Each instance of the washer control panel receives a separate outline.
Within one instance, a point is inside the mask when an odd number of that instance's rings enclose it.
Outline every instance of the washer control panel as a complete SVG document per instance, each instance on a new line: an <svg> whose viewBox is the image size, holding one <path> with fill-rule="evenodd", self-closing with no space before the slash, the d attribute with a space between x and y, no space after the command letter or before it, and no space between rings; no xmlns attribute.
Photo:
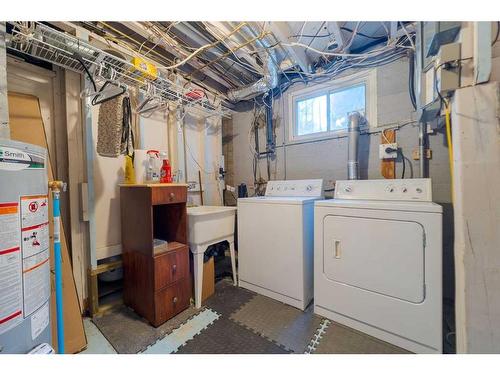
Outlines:
<svg viewBox="0 0 500 375"><path fill-rule="evenodd" d="M323 197L323 179L315 179L313 180L295 180L273 181L269 181L267 184L265 196L286 197Z"/></svg>
<svg viewBox="0 0 500 375"><path fill-rule="evenodd" d="M417 201L432 202L432 192L431 179L425 178L417 179L395 179L389 180L385 179L377 180L349 180L337 181L335 187L335 198L342 199L355 199L378 200L405 201Z"/></svg>

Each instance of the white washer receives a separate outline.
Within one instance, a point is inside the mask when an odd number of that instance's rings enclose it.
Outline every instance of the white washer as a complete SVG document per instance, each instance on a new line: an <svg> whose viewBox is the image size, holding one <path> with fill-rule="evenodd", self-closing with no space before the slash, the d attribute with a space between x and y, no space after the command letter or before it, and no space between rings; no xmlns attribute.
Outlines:
<svg viewBox="0 0 500 375"><path fill-rule="evenodd" d="M432 202L431 179L408 179L404 180L370 180L336 181L335 199L315 201L314 311L318 314L416 353L442 353L442 207Z"/></svg>
<svg viewBox="0 0 500 375"><path fill-rule="evenodd" d="M307 307L313 296L313 229L314 201L323 197L323 180L292 180L288 181L268 181L265 196L238 199L238 264L239 286L280 301L303 310Z"/></svg>

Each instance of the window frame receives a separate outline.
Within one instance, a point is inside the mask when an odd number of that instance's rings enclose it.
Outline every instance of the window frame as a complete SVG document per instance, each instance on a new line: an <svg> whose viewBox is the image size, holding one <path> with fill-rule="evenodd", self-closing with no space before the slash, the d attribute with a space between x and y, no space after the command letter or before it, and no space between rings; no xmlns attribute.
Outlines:
<svg viewBox="0 0 500 375"><path fill-rule="evenodd" d="M330 95L332 93L342 91L351 87L365 85L365 113L366 123L360 125L362 129L377 127L377 94L376 69L369 70L335 79L326 83L303 88L295 90L288 95L288 118L292 120L288 122L288 142L293 143L313 140L343 137L347 135L347 129L331 130ZM329 130L325 131L302 135L297 135L298 125L298 102L317 97L326 95L327 107L327 122Z"/></svg>

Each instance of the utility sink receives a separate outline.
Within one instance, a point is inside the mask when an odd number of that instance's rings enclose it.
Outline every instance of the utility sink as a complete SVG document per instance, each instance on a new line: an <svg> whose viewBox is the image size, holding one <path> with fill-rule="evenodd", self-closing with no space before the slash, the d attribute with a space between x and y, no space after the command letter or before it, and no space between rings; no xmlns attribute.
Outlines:
<svg viewBox="0 0 500 375"><path fill-rule="evenodd" d="M235 253L234 246L234 232L236 207L216 206L198 206L187 208L188 222L188 239L190 251L193 253L193 267L195 283L195 308L201 308L201 300L203 273L203 263L204 253L209 246L224 241L228 241L230 251L234 285L237 286L237 279Z"/></svg>
<svg viewBox="0 0 500 375"><path fill-rule="evenodd" d="M211 244L225 240L229 236L234 236L235 215L236 207L216 206L196 206L196 207L187 207L188 221L188 240L191 245L201 245L207 243L211 243Z"/></svg>

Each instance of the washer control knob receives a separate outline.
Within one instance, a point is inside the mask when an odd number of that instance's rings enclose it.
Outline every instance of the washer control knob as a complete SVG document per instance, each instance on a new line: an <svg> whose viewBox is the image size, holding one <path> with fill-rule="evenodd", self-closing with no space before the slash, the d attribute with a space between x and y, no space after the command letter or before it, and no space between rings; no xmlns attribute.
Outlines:
<svg viewBox="0 0 500 375"><path fill-rule="evenodd" d="M421 193L423 192L421 188L417 187L416 190L416 192L420 194Z"/></svg>
<svg viewBox="0 0 500 375"><path fill-rule="evenodd" d="M388 185L390 186L387 186L386 191L390 193L392 193L396 190L395 189L392 185Z"/></svg>
<svg viewBox="0 0 500 375"><path fill-rule="evenodd" d="M344 188L344 192L348 193L352 192L352 188L351 186L347 186Z"/></svg>
<svg viewBox="0 0 500 375"><path fill-rule="evenodd" d="M405 187L403 187L402 190L403 193L407 193L408 189Z"/></svg>
<svg viewBox="0 0 500 375"><path fill-rule="evenodd" d="M313 186L311 185L307 185L306 187L306 191L308 191L309 192L313 190Z"/></svg>

